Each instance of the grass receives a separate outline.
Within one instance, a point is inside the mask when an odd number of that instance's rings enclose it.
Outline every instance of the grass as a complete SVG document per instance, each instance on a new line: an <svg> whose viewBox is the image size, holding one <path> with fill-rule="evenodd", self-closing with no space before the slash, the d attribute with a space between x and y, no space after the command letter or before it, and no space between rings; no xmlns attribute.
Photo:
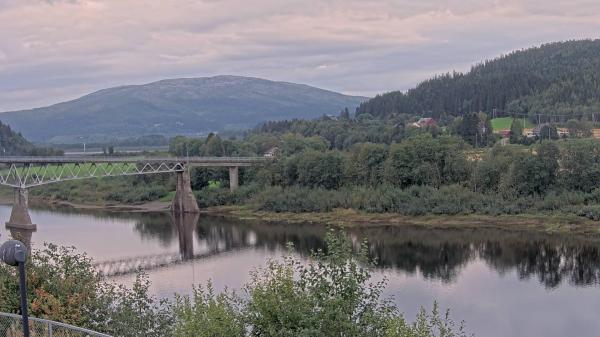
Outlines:
<svg viewBox="0 0 600 337"><path fill-rule="evenodd" d="M164 202L171 202L173 199L175 195L176 191L170 191L164 196L159 199L159 201Z"/></svg>
<svg viewBox="0 0 600 337"><path fill-rule="evenodd" d="M492 127L494 131L496 131L510 129L513 119L512 117L503 117L501 118L495 118L491 120ZM531 128L534 126L529 120L525 119L525 128ZM519 122L523 122L523 119L519 119Z"/></svg>
<svg viewBox="0 0 600 337"><path fill-rule="evenodd" d="M270 222L294 224L314 223L332 226L345 227L403 226L423 226L442 229L461 228L496 228L504 230L523 231L533 231L554 234L563 233L597 237L600 233L598 222L573 215L565 214L529 214L493 216L472 214L468 215L439 215L407 216L391 213L366 213L349 209L336 209L330 212L296 213L285 212L281 213L258 211L247 205L245 206L222 206L210 207L202 211L207 213L230 217L242 220L257 220Z"/></svg>
<svg viewBox="0 0 600 337"><path fill-rule="evenodd" d="M208 188L211 189L217 189L221 188L221 184L220 181L209 181L209 183Z"/></svg>

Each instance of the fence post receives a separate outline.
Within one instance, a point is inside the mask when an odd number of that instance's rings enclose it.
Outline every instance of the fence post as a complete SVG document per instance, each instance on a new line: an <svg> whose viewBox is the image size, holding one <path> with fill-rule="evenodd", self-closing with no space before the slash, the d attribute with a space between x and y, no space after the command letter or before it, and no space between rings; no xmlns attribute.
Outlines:
<svg viewBox="0 0 600 337"><path fill-rule="evenodd" d="M53 337L53 326L51 322L48 322L48 337Z"/></svg>

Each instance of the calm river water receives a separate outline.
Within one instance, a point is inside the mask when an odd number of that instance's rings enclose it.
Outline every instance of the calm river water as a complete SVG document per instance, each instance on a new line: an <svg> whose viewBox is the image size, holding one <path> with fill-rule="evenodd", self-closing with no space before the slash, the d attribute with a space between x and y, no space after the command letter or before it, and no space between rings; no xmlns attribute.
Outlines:
<svg viewBox="0 0 600 337"><path fill-rule="evenodd" d="M408 318L412 319L421 305L430 308L436 299L443 308L450 308L454 320L465 320L468 330L478 336L583 337L600 336L600 240L581 237L503 231L494 229L465 230L406 227L379 227L351 230L350 235L358 244L364 237L369 240L372 254L380 260L376 278L388 278L386 296L391 296ZM280 258L288 242L293 242L298 254L305 256L313 249L322 247L325 230L322 226L270 224L258 222L241 222L206 216L175 219L167 214L113 213L66 210L33 209L30 215L39 228L30 238L34 248L42 246L43 242L74 246L99 261L127 260L136 261L138 257L154 256L159 259L175 255L175 262L149 271L153 292L159 296L172 297L174 292L189 293L193 284L203 284L211 279L216 289L239 288L249 280L249 271L264 265L268 258ZM10 216L10 206L0 206L0 219L5 222ZM133 275L120 275L110 279L130 285ZM0 242L11 236L2 225Z"/></svg>

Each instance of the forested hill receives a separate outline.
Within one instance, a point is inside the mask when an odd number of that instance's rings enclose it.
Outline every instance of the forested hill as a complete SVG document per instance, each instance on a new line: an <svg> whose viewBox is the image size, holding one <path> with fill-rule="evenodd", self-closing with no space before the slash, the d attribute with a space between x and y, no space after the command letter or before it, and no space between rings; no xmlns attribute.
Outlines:
<svg viewBox="0 0 600 337"><path fill-rule="evenodd" d="M14 132L9 126L0 122L0 156L19 155L62 155L62 151L49 148L37 147L26 139L19 133Z"/></svg>
<svg viewBox="0 0 600 337"><path fill-rule="evenodd" d="M370 114L377 117L388 117L395 114L407 114L439 118L446 115L455 116L470 112L491 112L495 108L516 113L566 115L563 119L579 116L583 113L600 112L600 40L581 40L546 44L539 47L516 51L472 67L468 73L450 73L432 78L405 92L396 91L380 95L360 105L356 114Z"/></svg>

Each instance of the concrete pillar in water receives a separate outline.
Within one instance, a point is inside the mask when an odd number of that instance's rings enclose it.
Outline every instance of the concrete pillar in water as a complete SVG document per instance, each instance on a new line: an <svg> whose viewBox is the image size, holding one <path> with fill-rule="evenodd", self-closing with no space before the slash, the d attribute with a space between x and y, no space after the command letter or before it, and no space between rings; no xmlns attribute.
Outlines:
<svg viewBox="0 0 600 337"><path fill-rule="evenodd" d="M189 171L185 170L181 172L177 172L177 176L176 193L171 206L172 211L176 213L199 213L199 208L195 197L191 188L191 181Z"/></svg>
<svg viewBox="0 0 600 337"><path fill-rule="evenodd" d="M238 188L239 184L239 169L236 165L236 167L229 167L229 175L230 187L230 191L234 191Z"/></svg>
<svg viewBox="0 0 600 337"><path fill-rule="evenodd" d="M13 206L9 220L6 224L6 228L9 229L14 228L27 230L31 230L35 231L37 227L32 222L28 210L28 192L26 188L14 188L14 197Z"/></svg>

